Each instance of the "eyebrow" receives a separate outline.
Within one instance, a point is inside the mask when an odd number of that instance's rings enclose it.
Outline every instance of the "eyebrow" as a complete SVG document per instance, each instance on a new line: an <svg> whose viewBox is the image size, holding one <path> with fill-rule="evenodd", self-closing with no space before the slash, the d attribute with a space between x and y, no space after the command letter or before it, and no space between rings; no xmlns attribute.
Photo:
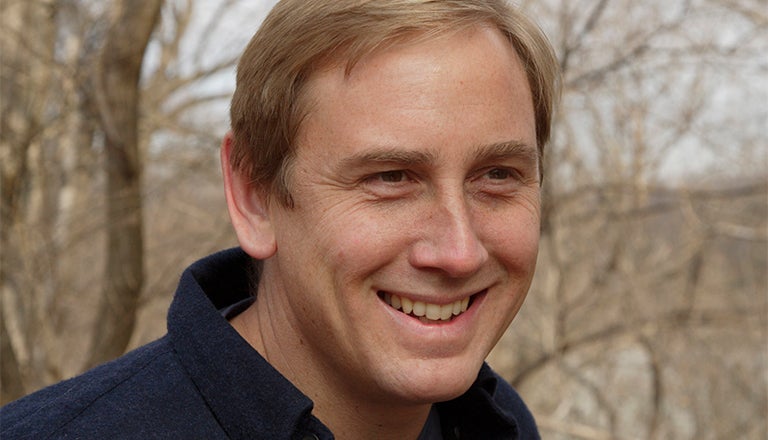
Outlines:
<svg viewBox="0 0 768 440"><path fill-rule="evenodd" d="M510 158L517 158L537 167L541 159L541 153L539 149L526 143L518 141L512 140L476 147L473 153L473 157L479 162L491 162L495 160L500 160Z"/></svg>
<svg viewBox="0 0 768 440"><path fill-rule="evenodd" d="M339 165L339 169L348 169L371 164L395 164L413 166L424 166L438 161L438 152L432 151L410 151L387 147L383 147L344 158ZM478 146L473 149L470 155L474 162L480 163L513 158L517 158L534 166L538 165L540 158L540 153L538 149L523 142L513 140Z"/></svg>
<svg viewBox="0 0 768 440"><path fill-rule="evenodd" d="M435 154L431 152L417 151L407 151L391 148L381 148L350 156L343 159L340 164L340 168L352 168L363 165L372 164L393 164L424 165L435 162L437 158Z"/></svg>

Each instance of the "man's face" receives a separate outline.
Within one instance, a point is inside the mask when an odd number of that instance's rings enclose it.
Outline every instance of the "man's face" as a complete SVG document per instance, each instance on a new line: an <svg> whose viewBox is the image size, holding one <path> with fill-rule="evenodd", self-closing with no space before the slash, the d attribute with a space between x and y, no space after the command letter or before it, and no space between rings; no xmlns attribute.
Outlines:
<svg viewBox="0 0 768 440"><path fill-rule="evenodd" d="M484 359L515 316L526 295L534 272L539 237L540 191L532 97L521 63L501 34L492 29L476 28L425 42L398 45L364 58L346 77L343 66L334 66L312 74L306 96L309 112L300 129L289 187L296 205L291 209L272 202L269 209L277 246L276 255L266 262L260 294L272 295L285 313L284 329L301 341L302 357L323 380L344 391L370 400L421 403L445 400L461 394L471 385Z"/></svg>

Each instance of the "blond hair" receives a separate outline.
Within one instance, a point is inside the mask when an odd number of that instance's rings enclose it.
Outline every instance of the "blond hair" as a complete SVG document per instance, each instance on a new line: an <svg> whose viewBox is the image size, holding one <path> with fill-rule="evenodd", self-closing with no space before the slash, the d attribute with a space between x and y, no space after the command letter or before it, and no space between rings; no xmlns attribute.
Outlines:
<svg viewBox="0 0 768 440"><path fill-rule="evenodd" d="M348 73L359 59L381 48L406 39L425 38L478 25L490 25L496 27L508 38L524 65L533 97L538 148L541 154L549 138L555 99L558 93L558 64L551 46L543 32L531 21L503 0L282 0L271 11L244 51L237 68L237 82L230 109L233 143L230 158L232 167L250 178L252 183L288 205L292 205L288 182L289 169L295 150L294 141L306 111L301 98L304 86L314 70L331 62L345 63Z"/></svg>

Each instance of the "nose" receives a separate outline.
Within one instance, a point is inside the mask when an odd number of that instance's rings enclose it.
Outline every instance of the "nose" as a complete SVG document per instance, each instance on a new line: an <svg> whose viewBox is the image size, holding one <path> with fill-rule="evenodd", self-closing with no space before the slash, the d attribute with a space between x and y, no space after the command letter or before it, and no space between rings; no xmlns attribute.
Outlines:
<svg viewBox="0 0 768 440"><path fill-rule="evenodd" d="M413 244L409 256L410 264L414 267L421 269L441 271L450 277L457 278L467 277L477 272L490 257L484 244L477 235L477 231L471 214L463 197L454 197L448 200L435 200L422 216L422 220L413 225L419 229L417 241Z"/></svg>

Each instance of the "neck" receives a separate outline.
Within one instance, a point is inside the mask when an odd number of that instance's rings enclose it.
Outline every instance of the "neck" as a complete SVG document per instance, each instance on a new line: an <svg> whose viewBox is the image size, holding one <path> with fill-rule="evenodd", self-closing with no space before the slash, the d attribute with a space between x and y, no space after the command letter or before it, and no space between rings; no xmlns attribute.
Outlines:
<svg viewBox="0 0 768 440"><path fill-rule="evenodd" d="M306 347L294 333L281 328L288 321L279 307L270 306L269 295L260 295L259 299L250 307L231 321L232 326L276 369L314 402L313 415L323 422L339 440L367 438L386 439L416 439L424 426L431 408L430 404L398 405L388 402L375 402L367 393L351 390L349 384L320 373L324 370L313 363Z"/></svg>

